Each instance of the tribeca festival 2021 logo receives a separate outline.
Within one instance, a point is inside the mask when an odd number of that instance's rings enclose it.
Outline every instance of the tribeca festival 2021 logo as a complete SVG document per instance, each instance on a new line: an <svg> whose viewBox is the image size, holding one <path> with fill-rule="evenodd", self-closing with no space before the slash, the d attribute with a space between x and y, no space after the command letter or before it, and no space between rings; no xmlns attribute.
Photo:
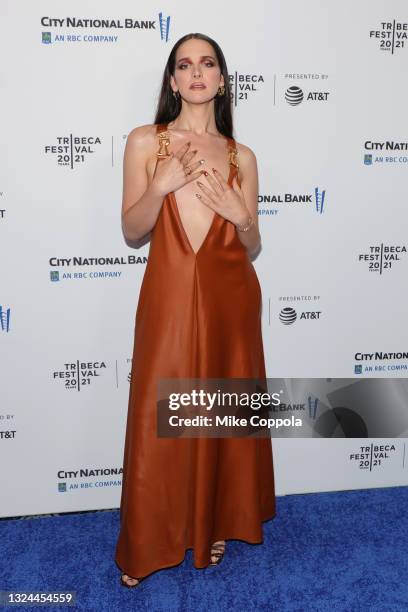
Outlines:
<svg viewBox="0 0 408 612"><path fill-rule="evenodd" d="M73 169L78 164L83 164L89 157L95 154L102 143L101 138L97 136L77 136L71 134L64 136L57 136L55 144L45 145L44 150L45 154L54 156L59 166L64 166Z"/></svg>
<svg viewBox="0 0 408 612"><path fill-rule="evenodd" d="M384 271L389 271L405 258L407 252L407 248L405 245L389 244L380 243L382 244L369 246L368 251L358 254L358 261L366 264L367 268L370 272L376 272L381 275Z"/></svg>
<svg viewBox="0 0 408 612"><path fill-rule="evenodd" d="M103 377L104 381L112 383L116 389L129 385L131 383L132 361L132 357L122 359L113 359L110 361L91 360L87 361L76 360L71 362L64 363L61 368L52 372L52 378L61 383L68 390L72 390L81 391L83 387L88 387L95 384ZM106 375L113 373L113 378L106 379Z"/></svg>
<svg viewBox="0 0 408 612"><path fill-rule="evenodd" d="M323 214L326 209L326 190L315 186L312 193L306 194L297 193L297 194L288 192L280 194L259 194L258 199L258 204L263 205L273 204L274 205L283 205L285 208L297 206L302 207L308 206L312 210L318 214ZM264 206L258 206L258 216L264 216L277 215L283 207L275 208Z"/></svg>
<svg viewBox="0 0 408 612"><path fill-rule="evenodd" d="M125 31L136 31L140 33L144 31L159 31L161 41L168 42L169 38L170 22L170 16L166 16L161 11L158 15L158 28L156 20L127 18L92 18L70 17L60 18L48 16L41 17L41 26L48 29L42 32L41 40L43 44L48 45L55 43L79 43L94 44L117 43L119 40L119 34Z"/></svg>
<svg viewBox="0 0 408 612"><path fill-rule="evenodd" d="M4 306L0 304L0 330L3 332L9 332L10 330L10 321L11 311L10 307L4 307Z"/></svg>
<svg viewBox="0 0 408 612"><path fill-rule="evenodd" d="M386 21L380 22L378 29L371 29L369 32L369 38L376 41L380 50L390 52L392 56L395 52L406 48L406 43L408 36L408 22L400 22L394 19L391 21Z"/></svg>
<svg viewBox="0 0 408 612"><path fill-rule="evenodd" d="M360 470L372 472L372 471L379 468L394 458L396 454L396 445L391 443L383 444L372 443L369 445L363 445L358 447L354 452L349 454L349 461L357 465Z"/></svg>
<svg viewBox="0 0 408 612"><path fill-rule="evenodd" d="M300 87L297 83L287 86L284 93L284 98L287 104L291 106L298 106L304 102L313 103L320 103L328 101L330 93L325 87L324 91L317 83L323 82L324 86L328 78L328 74L316 73L287 73L282 77L286 81L296 81L303 80L309 82L317 82L312 84L308 83L308 87L304 86Z"/></svg>
<svg viewBox="0 0 408 612"><path fill-rule="evenodd" d="M249 100L260 93L258 92L261 90L265 80L263 74L251 73L241 73L237 71L233 73L229 74L229 83L231 95L234 106L238 106L238 102L244 102Z"/></svg>
<svg viewBox="0 0 408 612"><path fill-rule="evenodd" d="M62 382L66 390L72 390L81 391L83 387L87 388L94 384L98 379L106 373L107 367L106 362L102 361L83 361L77 360L73 362L64 363L62 368L52 372L52 379Z"/></svg>
<svg viewBox="0 0 408 612"><path fill-rule="evenodd" d="M111 257L82 257L78 256L66 257L51 257L49 260L49 265L55 268L63 268L63 270L55 269L50 271L50 279L52 282L69 281L96 280L108 280L121 278L122 274L122 270L109 269L102 269L102 267L124 266L138 264L146 264L148 256L137 256L128 254L127 256ZM71 271L72 267L76 270Z"/></svg>
<svg viewBox="0 0 408 612"><path fill-rule="evenodd" d="M367 140L364 144L364 165L369 166L376 164L397 164L408 163L408 142L404 141L396 141L392 140L384 141L375 141ZM370 151L376 151L373 153Z"/></svg>

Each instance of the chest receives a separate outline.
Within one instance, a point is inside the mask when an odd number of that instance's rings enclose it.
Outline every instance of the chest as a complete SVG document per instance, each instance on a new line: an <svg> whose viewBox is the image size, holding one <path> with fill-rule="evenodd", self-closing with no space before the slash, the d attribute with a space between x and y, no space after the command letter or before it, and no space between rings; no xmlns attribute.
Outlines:
<svg viewBox="0 0 408 612"><path fill-rule="evenodd" d="M194 249L198 248L209 229L214 217L214 210L207 206L196 197L196 192L206 198L205 192L197 184L198 180L212 192L211 180L202 173L201 177L187 183L174 192L178 213L185 232ZM205 170L216 180L212 168L216 169L228 183L231 169L229 152L227 140L221 139L217 145L190 138L191 144L188 151L198 150L188 161L188 165L192 165L202 159L205 161L192 171ZM187 139L173 138L170 143L169 152L175 153L186 143ZM149 182L152 180L156 163L156 153L149 162L148 167Z"/></svg>
<svg viewBox="0 0 408 612"><path fill-rule="evenodd" d="M227 183L230 172L230 153L227 142L223 140L216 146L200 141L195 141L192 137L190 140L191 144L187 152L197 151L194 156L184 158L188 165L192 165L204 158L204 163L195 168L194 172L201 170L205 170L213 177L215 176L211 168L215 168ZM183 199L185 195L188 196L194 195L198 191L196 181L197 180L210 187L210 183L207 176L202 175L202 177L192 181L179 188L175 193L178 198ZM149 156L146 166L149 184L153 179L157 156L156 157L157 150ZM169 152L176 153L187 141L187 139L172 138L168 148Z"/></svg>

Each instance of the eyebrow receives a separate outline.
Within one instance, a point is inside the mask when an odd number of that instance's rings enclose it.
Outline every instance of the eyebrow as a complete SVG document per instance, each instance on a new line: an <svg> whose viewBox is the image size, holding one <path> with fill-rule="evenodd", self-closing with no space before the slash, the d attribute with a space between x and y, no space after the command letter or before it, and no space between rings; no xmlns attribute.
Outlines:
<svg viewBox="0 0 408 612"><path fill-rule="evenodd" d="M199 57L201 60L204 59L208 58L213 60L216 61L214 60L216 59L211 56L207 55ZM181 61L186 61L186 60L190 61L192 60L188 57L184 57L186 58L182 58L178 60L177 59L177 63Z"/></svg>

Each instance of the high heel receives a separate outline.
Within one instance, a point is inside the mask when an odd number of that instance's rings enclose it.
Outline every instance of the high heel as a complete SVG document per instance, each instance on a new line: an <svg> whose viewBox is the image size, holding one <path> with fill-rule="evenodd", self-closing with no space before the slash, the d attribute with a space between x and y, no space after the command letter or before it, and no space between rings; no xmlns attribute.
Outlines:
<svg viewBox="0 0 408 612"><path fill-rule="evenodd" d="M123 573L122 575L121 573L120 581L121 585L128 588L133 588L139 586L143 578L135 578ZM124 576L131 579L132 580L136 580L138 581L134 584L128 584L125 579L124 581Z"/></svg>
<svg viewBox="0 0 408 612"><path fill-rule="evenodd" d="M223 558L225 551L225 540L224 542L220 541L213 544L212 544L211 548L211 552L210 556L211 558L215 557L216 560L209 563L210 566L215 566L220 564Z"/></svg>

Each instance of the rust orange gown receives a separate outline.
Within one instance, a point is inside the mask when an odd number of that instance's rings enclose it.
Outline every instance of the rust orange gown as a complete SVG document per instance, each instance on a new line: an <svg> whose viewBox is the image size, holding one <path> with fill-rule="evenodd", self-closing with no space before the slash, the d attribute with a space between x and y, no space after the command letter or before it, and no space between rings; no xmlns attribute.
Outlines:
<svg viewBox="0 0 408 612"><path fill-rule="evenodd" d="M233 224L218 214L214 216L208 232L197 253L192 249L181 221L173 191L166 196L151 235L150 249L137 307L123 467L123 479L120 512L121 527L114 558L122 571L133 577L141 578L159 569L177 565L184 560L186 549L192 548L194 566L201 569L210 563L210 545L217 540L239 539L252 543L263 542L262 522L275 516L275 494L271 438L158 438L156 431L156 382L158 378L239 378L266 377L261 327L261 290L255 270ZM230 162L229 185L237 171L235 140L226 136ZM158 141L170 137L166 124L158 124Z"/></svg>

